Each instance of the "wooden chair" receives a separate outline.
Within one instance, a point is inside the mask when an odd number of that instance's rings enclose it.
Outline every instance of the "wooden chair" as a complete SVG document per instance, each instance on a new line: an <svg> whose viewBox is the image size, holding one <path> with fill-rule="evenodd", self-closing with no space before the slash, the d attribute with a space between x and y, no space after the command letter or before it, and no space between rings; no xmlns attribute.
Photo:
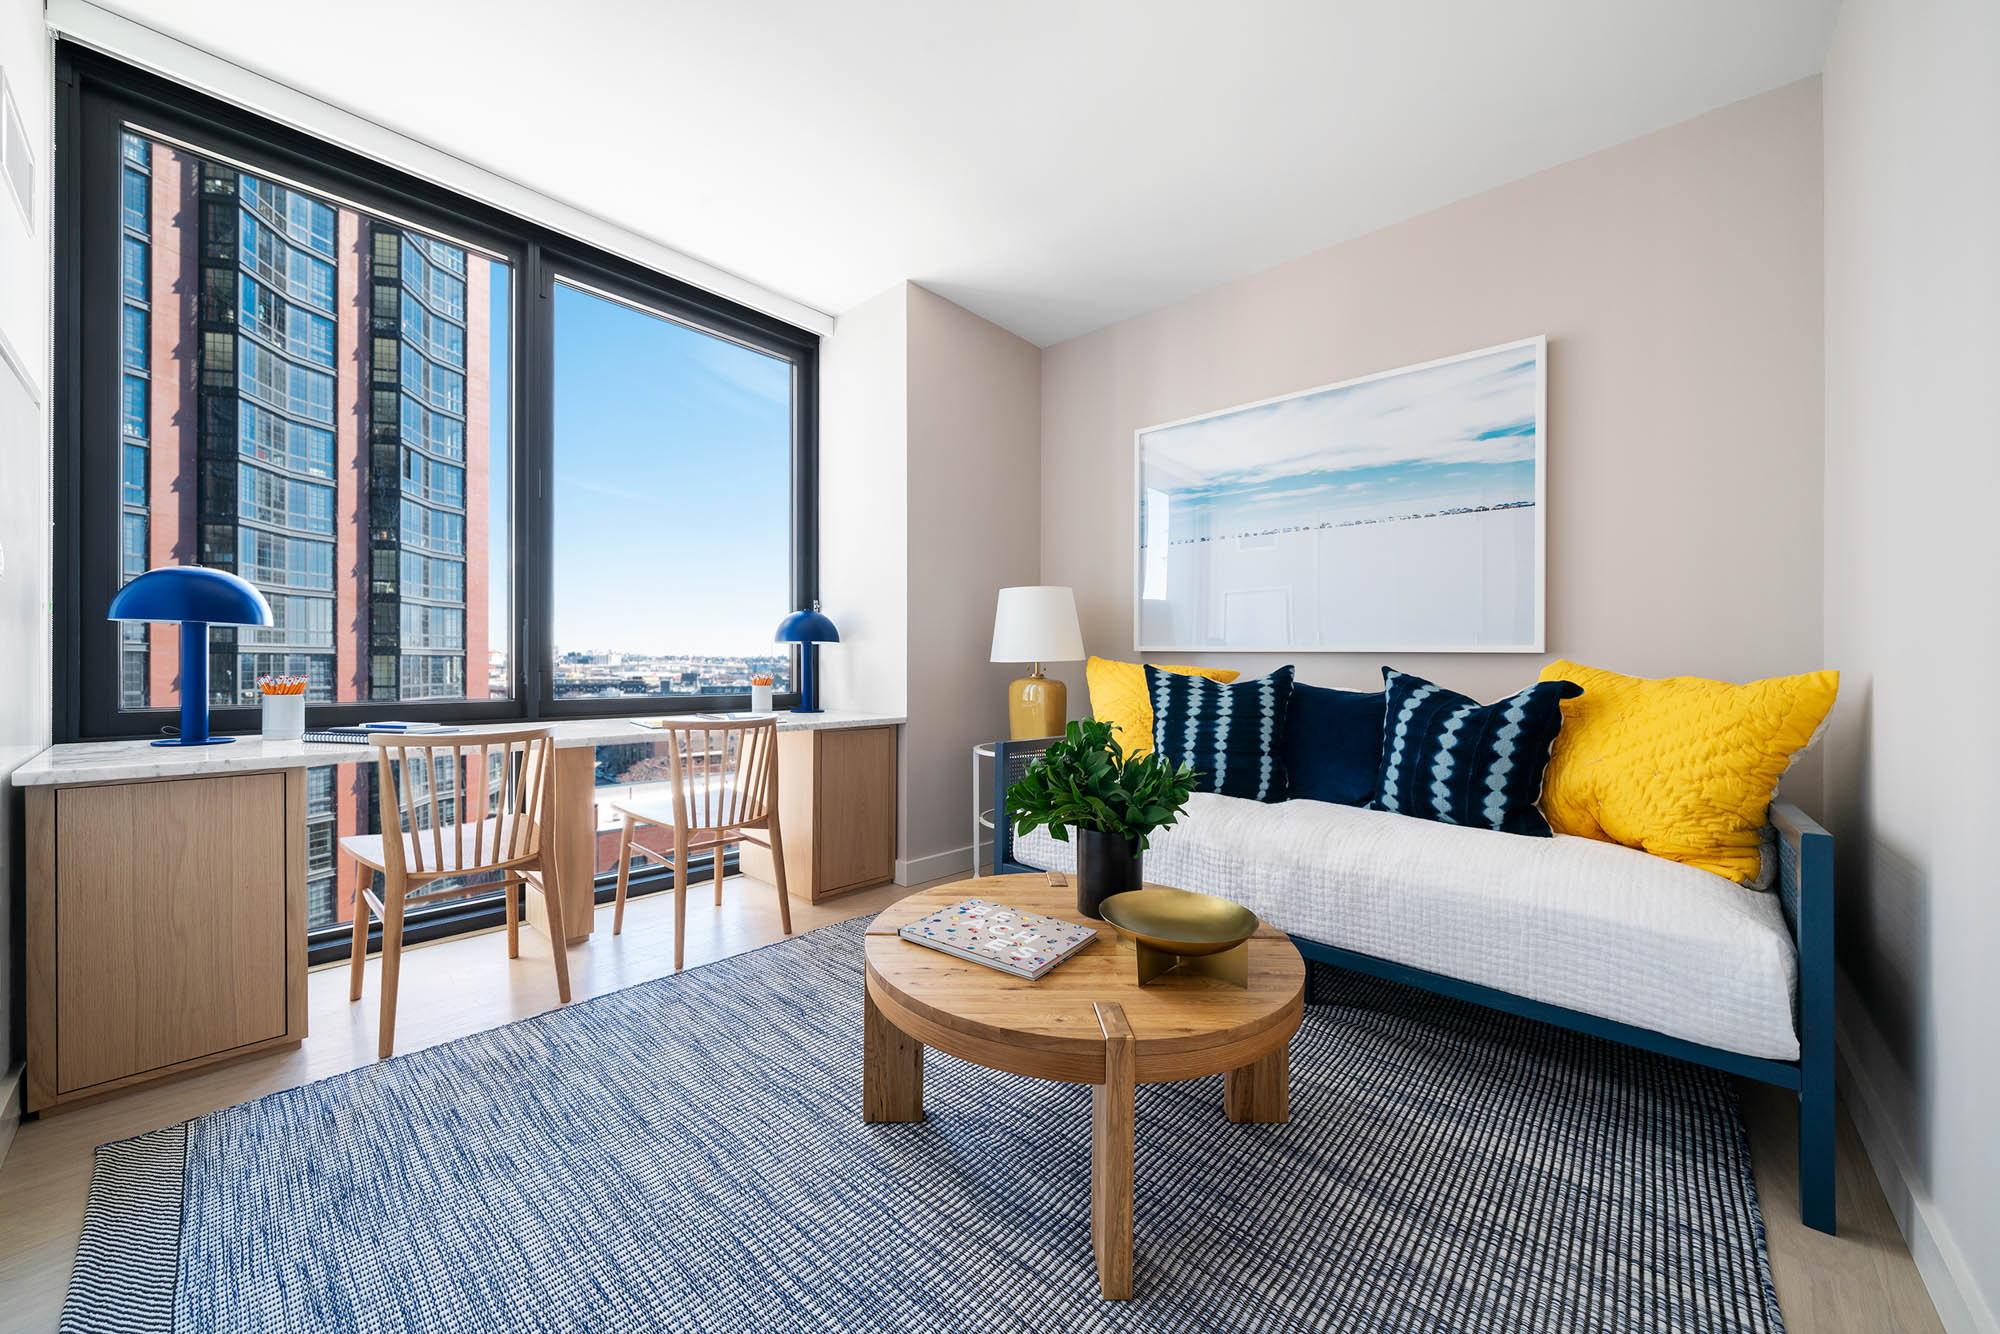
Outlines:
<svg viewBox="0 0 2000 1334"><path fill-rule="evenodd" d="M777 798L777 731L775 718L733 723L666 723L660 734L667 751L671 792L666 797L611 803L623 819L614 916L614 935L620 933L628 887L635 825L659 826L672 830L675 907L674 969L683 968L688 868L692 853L713 851L715 904L722 903L722 863L726 847L745 841L770 850L784 934L792 934Z"/></svg>
<svg viewBox="0 0 2000 1334"><path fill-rule="evenodd" d="M562 899L546 828L554 758L551 732L542 729L454 733L435 743L415 743L397 733L372 736L378 767L380 829L401 836L363 835L341 838L341 846L358 864L349 1000L361 999L370 912L382 922L382 996L378 1051L382 1059L392 1055L403 928L407 906L465 894L463 886L424 893L424 887L444 878L498 872L505 902L508 958L519 958L519 885L532 884L527 874L538 873L545 899L560 1002L569 1003L570 989ZM450 774L449 811L440 810L440 777ZM378 897L370 886L375 872L381 872L384 892Z"/></svg>

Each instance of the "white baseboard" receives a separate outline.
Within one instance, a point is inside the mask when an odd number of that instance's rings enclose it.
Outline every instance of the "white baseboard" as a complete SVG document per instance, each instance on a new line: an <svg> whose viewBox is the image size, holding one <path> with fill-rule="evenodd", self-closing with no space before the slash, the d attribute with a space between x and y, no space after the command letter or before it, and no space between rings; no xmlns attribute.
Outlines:
<svg viewBox="0 0 2000 1334"><path fill-rule="evenodd" d="M23 1112L24 1064L16 1064L0 1082L0 1089L4 1089L4 1096L0 1096L0 1164L3 1164Z"/></svg>
<svg viewBox="0 0 2000 1334"><path fill-rule="evenodd" d="M1873 1071L1890 1062L1887 1044L1868 1017L1867 1009L1843 970L1836 973L1837 1004L1839 1008L1837 1081L1883 1190L1947 1334L2000 1334L2000 1322L1953 1236L1912 1167L1910 1156Z"/></svg>
<svg viewBox="0 0 2000 1334"><path fill-rule="evenodd" d="M896 863L895 882L901 885L915 885L954 875L971 875L973 868L973 850L970 844L942 852L914 858L899 858Z"/></svg>

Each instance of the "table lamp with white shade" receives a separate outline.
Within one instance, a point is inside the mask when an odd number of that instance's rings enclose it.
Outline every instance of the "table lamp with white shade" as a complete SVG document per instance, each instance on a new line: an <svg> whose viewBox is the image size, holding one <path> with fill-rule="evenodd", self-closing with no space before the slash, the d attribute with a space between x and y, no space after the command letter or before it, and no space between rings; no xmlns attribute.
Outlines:
<svg viewBox="0 0 2000 1334"><path fill-rule="evenodd" d="M998 663L1031 662L1031 674L1010 684L1008 698L1011 739L1019 740L1058 735L1064 730L1067 716L1066 685L1043 674L1042 663L1081 661L1085 656L1072 588L1064 586L1020 586L999 590L990 661Z"/></svg>

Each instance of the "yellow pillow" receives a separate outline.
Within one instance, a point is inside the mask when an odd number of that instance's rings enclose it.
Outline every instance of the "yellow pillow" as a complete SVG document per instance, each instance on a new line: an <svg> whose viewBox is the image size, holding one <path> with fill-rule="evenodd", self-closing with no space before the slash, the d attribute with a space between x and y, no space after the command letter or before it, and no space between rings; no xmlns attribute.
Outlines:
<svg viewBox="0 0 2000 1334"><path fill-rule="evenodd" d="M1093 656L1087 660L1086 674L1093 718L1114 723L1113 737L1131 758L1153 750L1153 710L1142 664L1108 660ZM1204 677L1224 684L1235 681L1240 673L1234 670L1179 666L1160 666L1160 670Z"/></svg>
<svg viewBox="0 0 2000 1334"><path fill-rule="evenodd" d="M1835 701L1839 677L1833 669L1739 685L1693 677L1646 680L1559 660L1543 669L1541 680L1569 680L1583 687L1583 695L1563 702L1564 723L1545 771L1540 807L1555 832L1616 842L1750 884L1760 873L1760 832L1779 778L1817 733Z"/></svg>

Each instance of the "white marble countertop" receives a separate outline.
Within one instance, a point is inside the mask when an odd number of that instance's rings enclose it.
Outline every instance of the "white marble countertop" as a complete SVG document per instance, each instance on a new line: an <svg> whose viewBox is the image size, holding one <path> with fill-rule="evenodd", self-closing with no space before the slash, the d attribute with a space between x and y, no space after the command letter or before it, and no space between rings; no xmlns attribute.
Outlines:
<svg viewBox="0 0 2000 1334"><path fill-rule="evenodd" d="M51 746L16 767L11 778L16 786L78 784L368 762L374 753L371 746L339 743L270 742L253 735L240 737L234 744L196 747L156 747L146 740L72 743ZM548 726L560 748L643 742L655 735L624 716L531 723L464 724L461 729L501 730ZM904 717L843 710L827 710L817 714L775 713L780 731L826 730L904 724ZM726 722L716 715L678 714L676 720ZM449 745L449 734L440 734L440 743Z"/></svg>

